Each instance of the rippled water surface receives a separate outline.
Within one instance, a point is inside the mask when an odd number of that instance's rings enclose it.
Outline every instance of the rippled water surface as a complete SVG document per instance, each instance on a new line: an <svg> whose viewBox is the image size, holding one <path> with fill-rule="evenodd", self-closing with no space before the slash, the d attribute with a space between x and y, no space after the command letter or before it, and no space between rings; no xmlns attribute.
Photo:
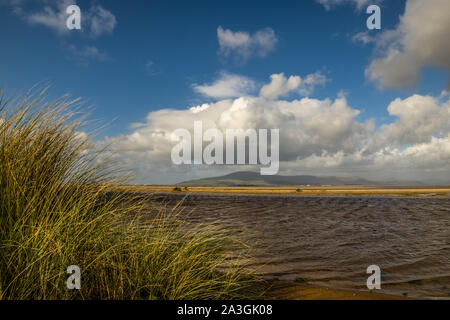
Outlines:
<svg viewBox="0 0 450 320"><path fill-rule="evenodd" d="M255 259L251 266L258 266L260 275L268 279L286 280L338 288L366 289L367 267L373 264L380 266L382 275L382 292L412 297L450 298L450 197L421 198L415 197L373 196L352 197L334 196L237 195L190 194L181 206L191 213L188 219L195 222L207 222L229 227L236 231L251 235L256 240ZM164 195L164 199L171 205L182 197L178 195Z"/></svg>

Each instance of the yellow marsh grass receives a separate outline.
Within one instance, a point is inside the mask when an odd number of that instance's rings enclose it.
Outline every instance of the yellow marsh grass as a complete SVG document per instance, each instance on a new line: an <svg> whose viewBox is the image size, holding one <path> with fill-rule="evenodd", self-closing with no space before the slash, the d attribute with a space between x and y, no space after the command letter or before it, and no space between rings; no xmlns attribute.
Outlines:
<svg viewBox="0 0 450 320"><path fill-rule="evenodd" d="M251 194L280 194L315 195L333 194L356 195L364 195L379 194L409 196L428 195L432 196L435 195L446 196L450 195L450 186L419 186L415 187L405 186L305 186L301 185L299 186L215 186L217 187L188 186L186 191L183 186L183 189L177 190L187 193L228 193ZM116 190L145 193L163 193L174 192L174 186L155 185L145 186L129 185L131 186L118 186Z"/></svg>
<svg viewBox="0 0 450 320"><path fill-rule="evenodd" d="M229 259L229 251L246 250L242 243L228 236L222 231L206 226L193 226L179 220L176 212L155 214L143 221L141 213L144 201L121 191L107 192L117 181L115 168L108 165L101 153L93 151L88 139L77 133L83 122L77 114L70 111L74 102L63 98L47 104L41 94L28 94L20 100L0 100L0 299L193 299L246 298L254 297L255 281ZM81 270L81 290L68 290L66 286L68 265L78 265Z"/></svg>

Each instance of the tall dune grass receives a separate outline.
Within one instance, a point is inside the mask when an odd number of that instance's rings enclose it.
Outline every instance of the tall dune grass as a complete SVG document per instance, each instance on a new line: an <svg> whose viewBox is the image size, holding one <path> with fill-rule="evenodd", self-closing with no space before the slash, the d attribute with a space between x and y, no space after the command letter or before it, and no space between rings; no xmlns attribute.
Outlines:
<svg viewBox="0 0 450 320"><path fill-rule="evenodd" d="M21 100L6 100L1 93L0 111L0 299L225 299L254 297L255 281L227 258L230 251L244 248L239 242L207 226L192 226L177 218L176 214L163 213L142 219L143 200L123 192L109 191L117 182L117 169L102 160L101 153L92 150L89 140L79 132L84 120L71 110L74 101L63 98L51 103L46 103L42 93L28 94ZM69 290L66 285L68 265L78 265L81 270L81 290Z"/></svg>

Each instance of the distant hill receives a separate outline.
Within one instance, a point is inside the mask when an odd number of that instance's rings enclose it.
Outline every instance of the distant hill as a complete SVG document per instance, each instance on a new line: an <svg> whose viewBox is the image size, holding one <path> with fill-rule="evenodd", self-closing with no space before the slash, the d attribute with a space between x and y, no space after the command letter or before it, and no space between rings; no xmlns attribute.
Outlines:
<svg viewBox="0 0 450 320"><path fill-rule="evenodd" d="M195 180L187 181L177 184L183 186L278 186L301 185L311 185L315 186L322 185L383 185L387 186L404 185L419 186L425 184L417 181L372 181L357 177L318 176L308 175L285 176L281 175L262 175L258 172L243 172L237 172L222 176L216 177L206 178Z"/></svg>

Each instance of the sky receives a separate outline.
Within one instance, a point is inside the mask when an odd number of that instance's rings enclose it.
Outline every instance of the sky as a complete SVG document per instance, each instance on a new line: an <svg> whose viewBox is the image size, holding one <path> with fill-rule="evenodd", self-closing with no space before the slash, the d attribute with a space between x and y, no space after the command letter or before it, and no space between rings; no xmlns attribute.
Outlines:
<svg viewBox="0 0 450 320"><path fill-rule="evenodd" d="M450 110L449 93L450 47L450 2L446 0L393 0L214 1L103 1L0 0L0 36L2 40L0 55L0 83L8 95L17 95L38 83L50 84L48 99L56 98L66 93L73 97L81 97L91 113L89 118L105 126L93 143L111 145L116 157L135 171L134 183L147 184L171 183L243 170L255 170L255 166L193 165L174 165L171 160L171 149L175 143L171 134L177 127L192 130L194 120L203 120L205 128L280 128L280 174L301 174L355 176L378 180L421 180L433 183L450 183ZM81 9L81 29L68 30L66 8L74 3ZM381 14L381 29L369 30L366 25L368 5L378 4Z"/></svg>

